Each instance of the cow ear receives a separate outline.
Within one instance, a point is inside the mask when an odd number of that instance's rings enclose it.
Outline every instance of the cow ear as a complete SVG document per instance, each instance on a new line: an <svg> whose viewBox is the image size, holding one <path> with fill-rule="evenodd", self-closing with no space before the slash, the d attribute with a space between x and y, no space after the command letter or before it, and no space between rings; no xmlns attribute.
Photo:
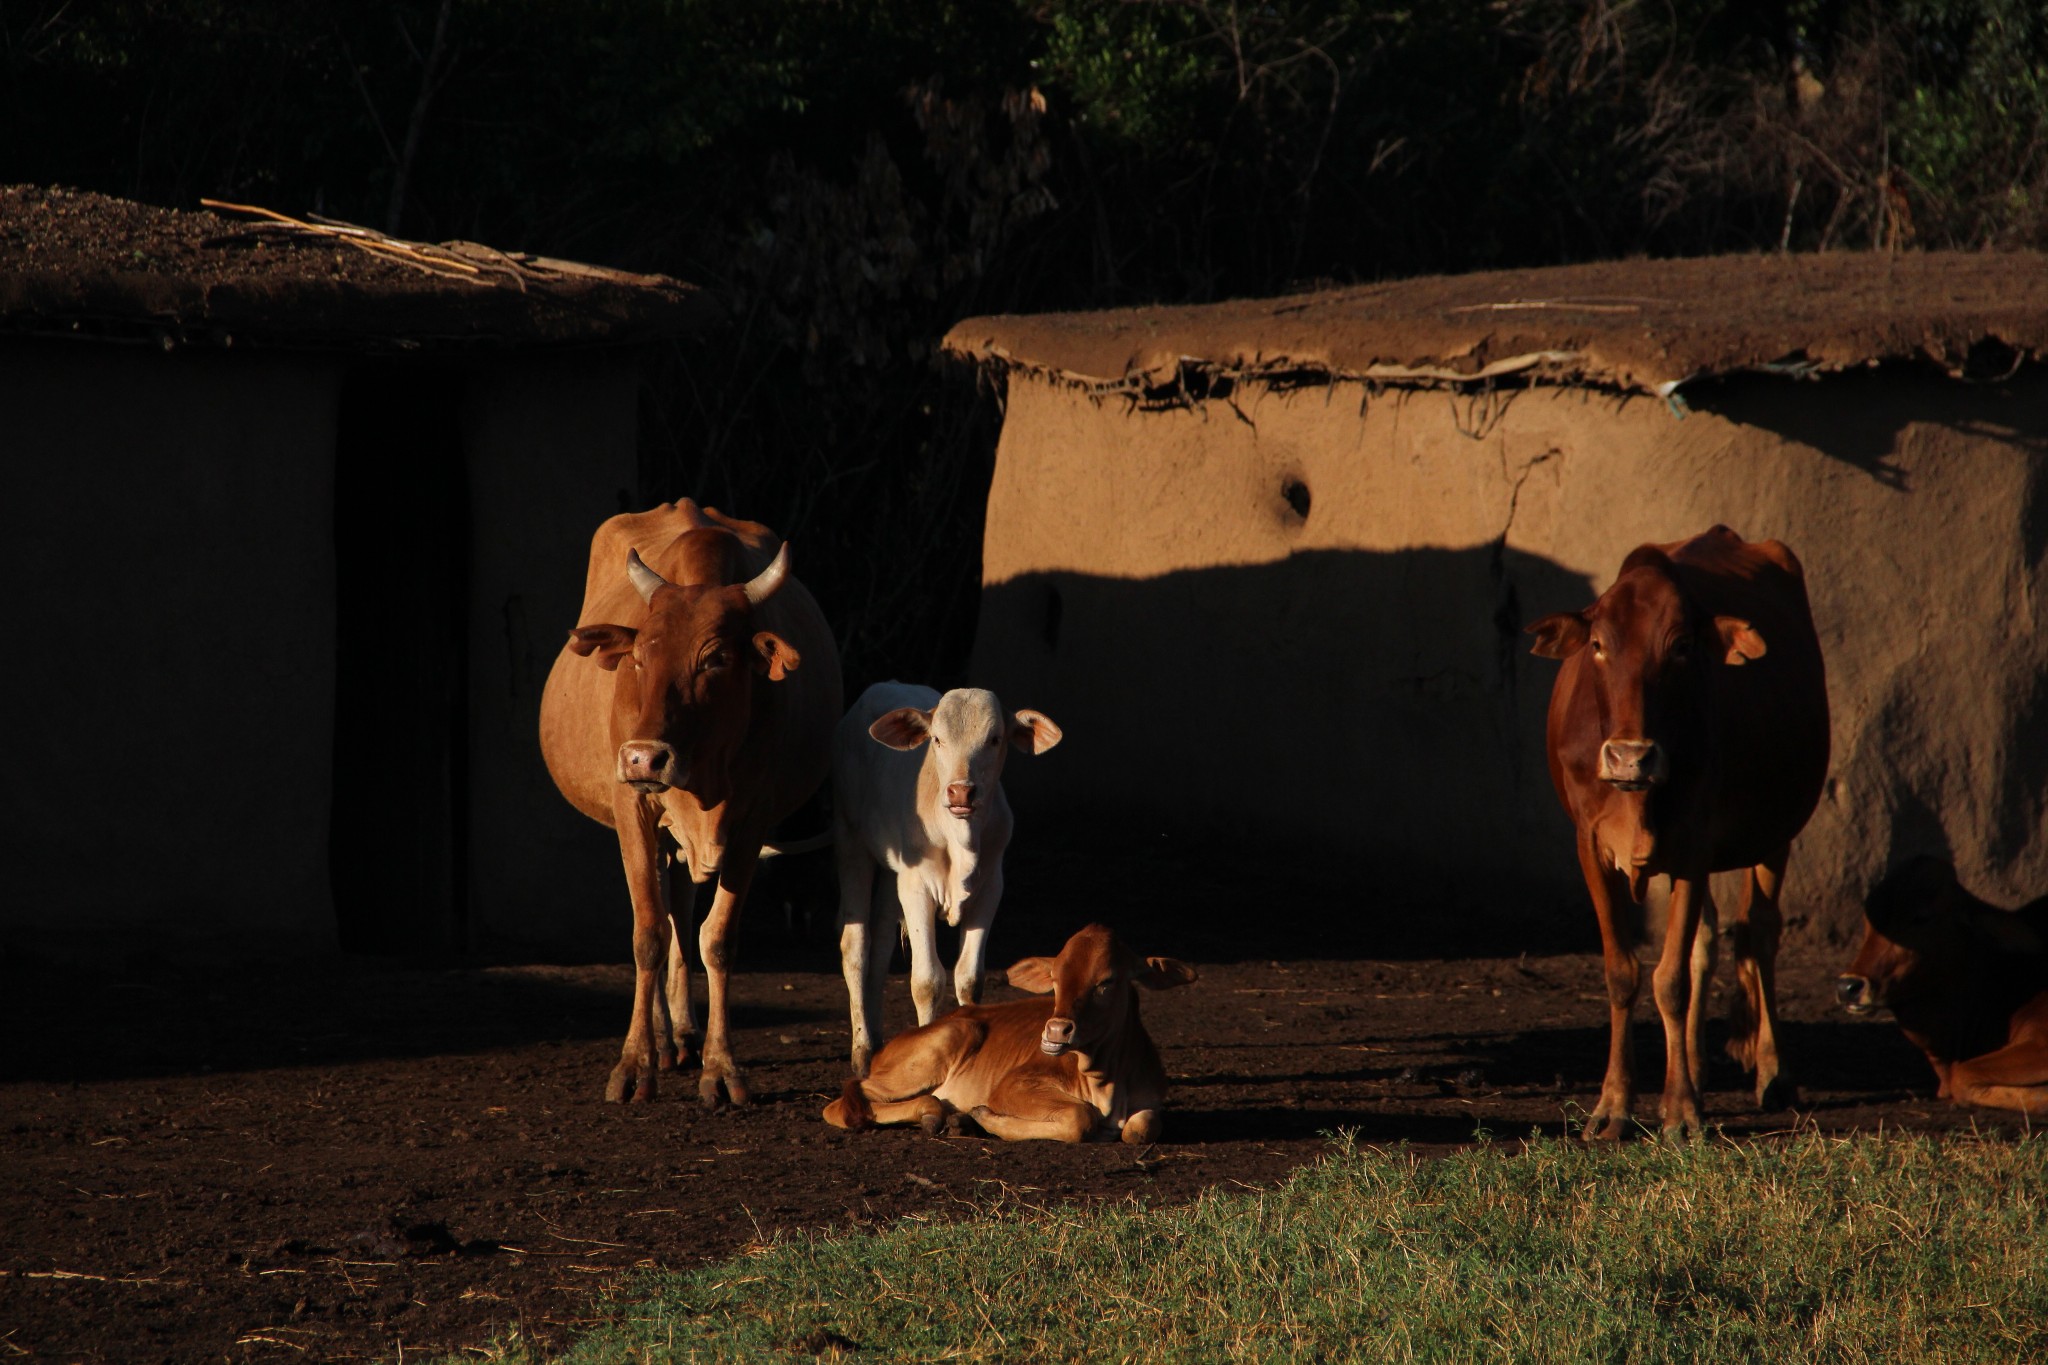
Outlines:
<svg viewBox="0 0 2048 1365"><path fill-rule="evenodd" d="M774 632L761 631L752 638L757 653L756 670L765 674L773 681L781 681L800 666L801 654Z"/></svg>
<svg viewBox="0 0 2048 1365"><path fill-rule="evenodd" d="M1015 748L1027 754L1042 754L1059 743L1064 735L1060 727L1043 714L1029 709L1021 709L1012 715L1008 739Z"/></svg>
<svg viewBox="0 0 2048 1365"><path fill-rule="evenodd" d="M1006 973L1008 982L1011 986L1030 992L1041 994L1051 993L1055 990L1054 959L1043 955L1023 959L1012 965Z"/></svg>
<svg viewBox="0 0 2048 1365"><path fill-rule="evenodd" d="M1589 639L1589 623L1584 612L1552 614L1525 626L1525 632L1535 637L1530 653L1536 656L1563 660L1578 652Z"/></svg>
<svg viewBox="0 0 2048 1365"><path fill-rule="evenodd" d="M622 660L631 649L637 637L636 629L610 624L601 624L572 629L569 633L568 649L579 656L588 657L595 654L597 664L607 671L615 671Z"/></svg>
<svg viewBox="0 0 2048 1365"><path fill-rule="evenodd" d="M914 750L929 737L932 712L918 708L906 707L887 712L870 724L869 734L877 741L891 748L904 751Z"/></svg>
<svg viewBox="0 0 2048 1365"><path fill-rule="evenodd" d="M1745 620L1728 616L1719 616L1714 619L1716 627L1726 651L1725 662L1730 666L1737 666L1764 657L1767 650L1764 638Z"/></svg>
<svg viewBox="0 0 2048 1365"><path fill-rule="evenodd" d="M1177 959L1165 957L1151 957L1146 960L1146 967L1132 974L1132 978L1137 984L1152 990L1160 990L1192 984L1198 979L1198 974L1193 966Z"/></svg>

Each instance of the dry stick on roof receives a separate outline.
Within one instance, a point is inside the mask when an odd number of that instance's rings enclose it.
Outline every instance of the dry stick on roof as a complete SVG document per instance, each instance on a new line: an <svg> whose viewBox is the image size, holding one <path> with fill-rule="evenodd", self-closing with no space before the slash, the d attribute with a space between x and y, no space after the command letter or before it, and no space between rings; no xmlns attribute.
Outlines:
<svg viewBox="0 0 2048 1365"><path fill-rule="evenodd" d="M267 208L202 198L203 207L257 215L298 232L335 239L384 258L394 260L445 278L465 279L472 283L485 284L483 266L455 257L452 253L430 254L440 249L402 241L370 229L344 224L307 222Z"/></svg>

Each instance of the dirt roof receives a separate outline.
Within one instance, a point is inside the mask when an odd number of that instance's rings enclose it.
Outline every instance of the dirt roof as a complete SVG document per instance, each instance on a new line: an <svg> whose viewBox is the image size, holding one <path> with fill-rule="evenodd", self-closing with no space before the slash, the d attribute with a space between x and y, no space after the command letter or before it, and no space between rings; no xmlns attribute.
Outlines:
<svg viewBox="0 0 2048 1365"><path fill-rule="evenodd" d="M1999 374L2048 352L2048 257L2038 253L1833 254L1630 261L1406 280L1271 299L1068 314L980 317L958 323L945 338L945 351L967 361L1035 372L1091 388L1133 391L1184 383L1191 371L1259 376L1344 377L1399 383L1473 382L1511 374L1539 381L1591 383L1668 395L1686 379L1760 369L1806 375L1888 360L1930 360L1960 375Z"/></svg>
<svg viewBox="0 0 2048 1365"><path fill-rule="evenodd" d="M437 246L404 242L369 231L277 214L171 210L85 192L26 186L0 186L0 334L67 335L176 344L374 351L611 345L698 331L717 315L704 291L667 277L634 274L456 242Z"/></svg>

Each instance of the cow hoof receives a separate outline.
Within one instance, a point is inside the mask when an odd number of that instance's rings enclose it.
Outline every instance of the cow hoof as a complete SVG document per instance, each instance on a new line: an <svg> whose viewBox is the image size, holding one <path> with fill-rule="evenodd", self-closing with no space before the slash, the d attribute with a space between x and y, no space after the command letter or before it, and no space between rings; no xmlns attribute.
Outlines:
<svg viewBox="0 0 2048 1365"><path fill-rule="evenodd" d="M699 1086L700 1100L707 1109L715 1111L725 1108L729 1102L734 1107L743 1106L748 1102L749 1094L743 1081L736 1072L724 1075L708 1071L700 1077Z"/></svg>
<svg viewBox="0 0 2048 1365"><path fill-rule="evenodd" d="M940 1137L946 1134L948 1114L944 1105L936 1101L932 1101L920 1109L919 1126L925 1134L932 1137Z"/></svg>
<svg viewBox="0 0 2048 1365"><path fill-rule="evenodd" d="M1799 1088L1790 1079L1781 1074L1759 1088L1757 1095L1758 1108L1765 1111L1778 1111L1794 1108L1800 1104Z"/></svg>
<svg viewBox="0 0 2048 1365"><path fill-rule="evenodd" d="M644 1102L653 1100L656 1091L655 1073L651 1068L643 1071L622 1063L613 1069L607 1080L604 1098L607 1103L617 1103L625 1101Z"/></svg>
<svg viewBox="0 0 2048 1365"><path fill-rule="evenodd" d="M1629 1121L1624 1117L1604 1117L1596 1115L1586 1126L1582 1134L1583 1140L1590 1142L1620 1142L1626 1135Z"/></svg>

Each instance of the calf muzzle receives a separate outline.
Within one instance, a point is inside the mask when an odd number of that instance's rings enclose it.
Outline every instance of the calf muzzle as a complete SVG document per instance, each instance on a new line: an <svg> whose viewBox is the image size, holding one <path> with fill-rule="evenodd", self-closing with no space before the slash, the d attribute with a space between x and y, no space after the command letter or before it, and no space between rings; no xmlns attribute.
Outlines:
<svg viewBox="0 0 2048 1365"><path fill-rule="evenodd" d="M1608 739L1601 747L1599 758L1599 778L1624 791L1640 791L1665 780L1667 766L1664 751L1655 741Z"/></svg>
<svg viewBox="0 0 2048 1365"><path fill-rule="evenodd" d="M958 782L948 784L946 788L946 799L949 811L954 816L964 818L973 814L975 807L976 785L971 782Z"/></svg>
<svg viewBox="0 0 2048 1365"><path fill-rule="evenodd" d="M670 787L680 786L684 779L674 747L662 742L633 740L621 745L618 751L616 770L617 780L644 794L656 793Z"/></svg>
<svg viewBox="0 0 2048 1365"><path fill-rule="evenodd" d="M1041 1051L1049 1055L1057 1056L1063 1054L1072 1044L1075 1032L1075 1024L1073 1019L1055 1016L1048 1019L1043 1030L1041 1040Z"/></svg>

